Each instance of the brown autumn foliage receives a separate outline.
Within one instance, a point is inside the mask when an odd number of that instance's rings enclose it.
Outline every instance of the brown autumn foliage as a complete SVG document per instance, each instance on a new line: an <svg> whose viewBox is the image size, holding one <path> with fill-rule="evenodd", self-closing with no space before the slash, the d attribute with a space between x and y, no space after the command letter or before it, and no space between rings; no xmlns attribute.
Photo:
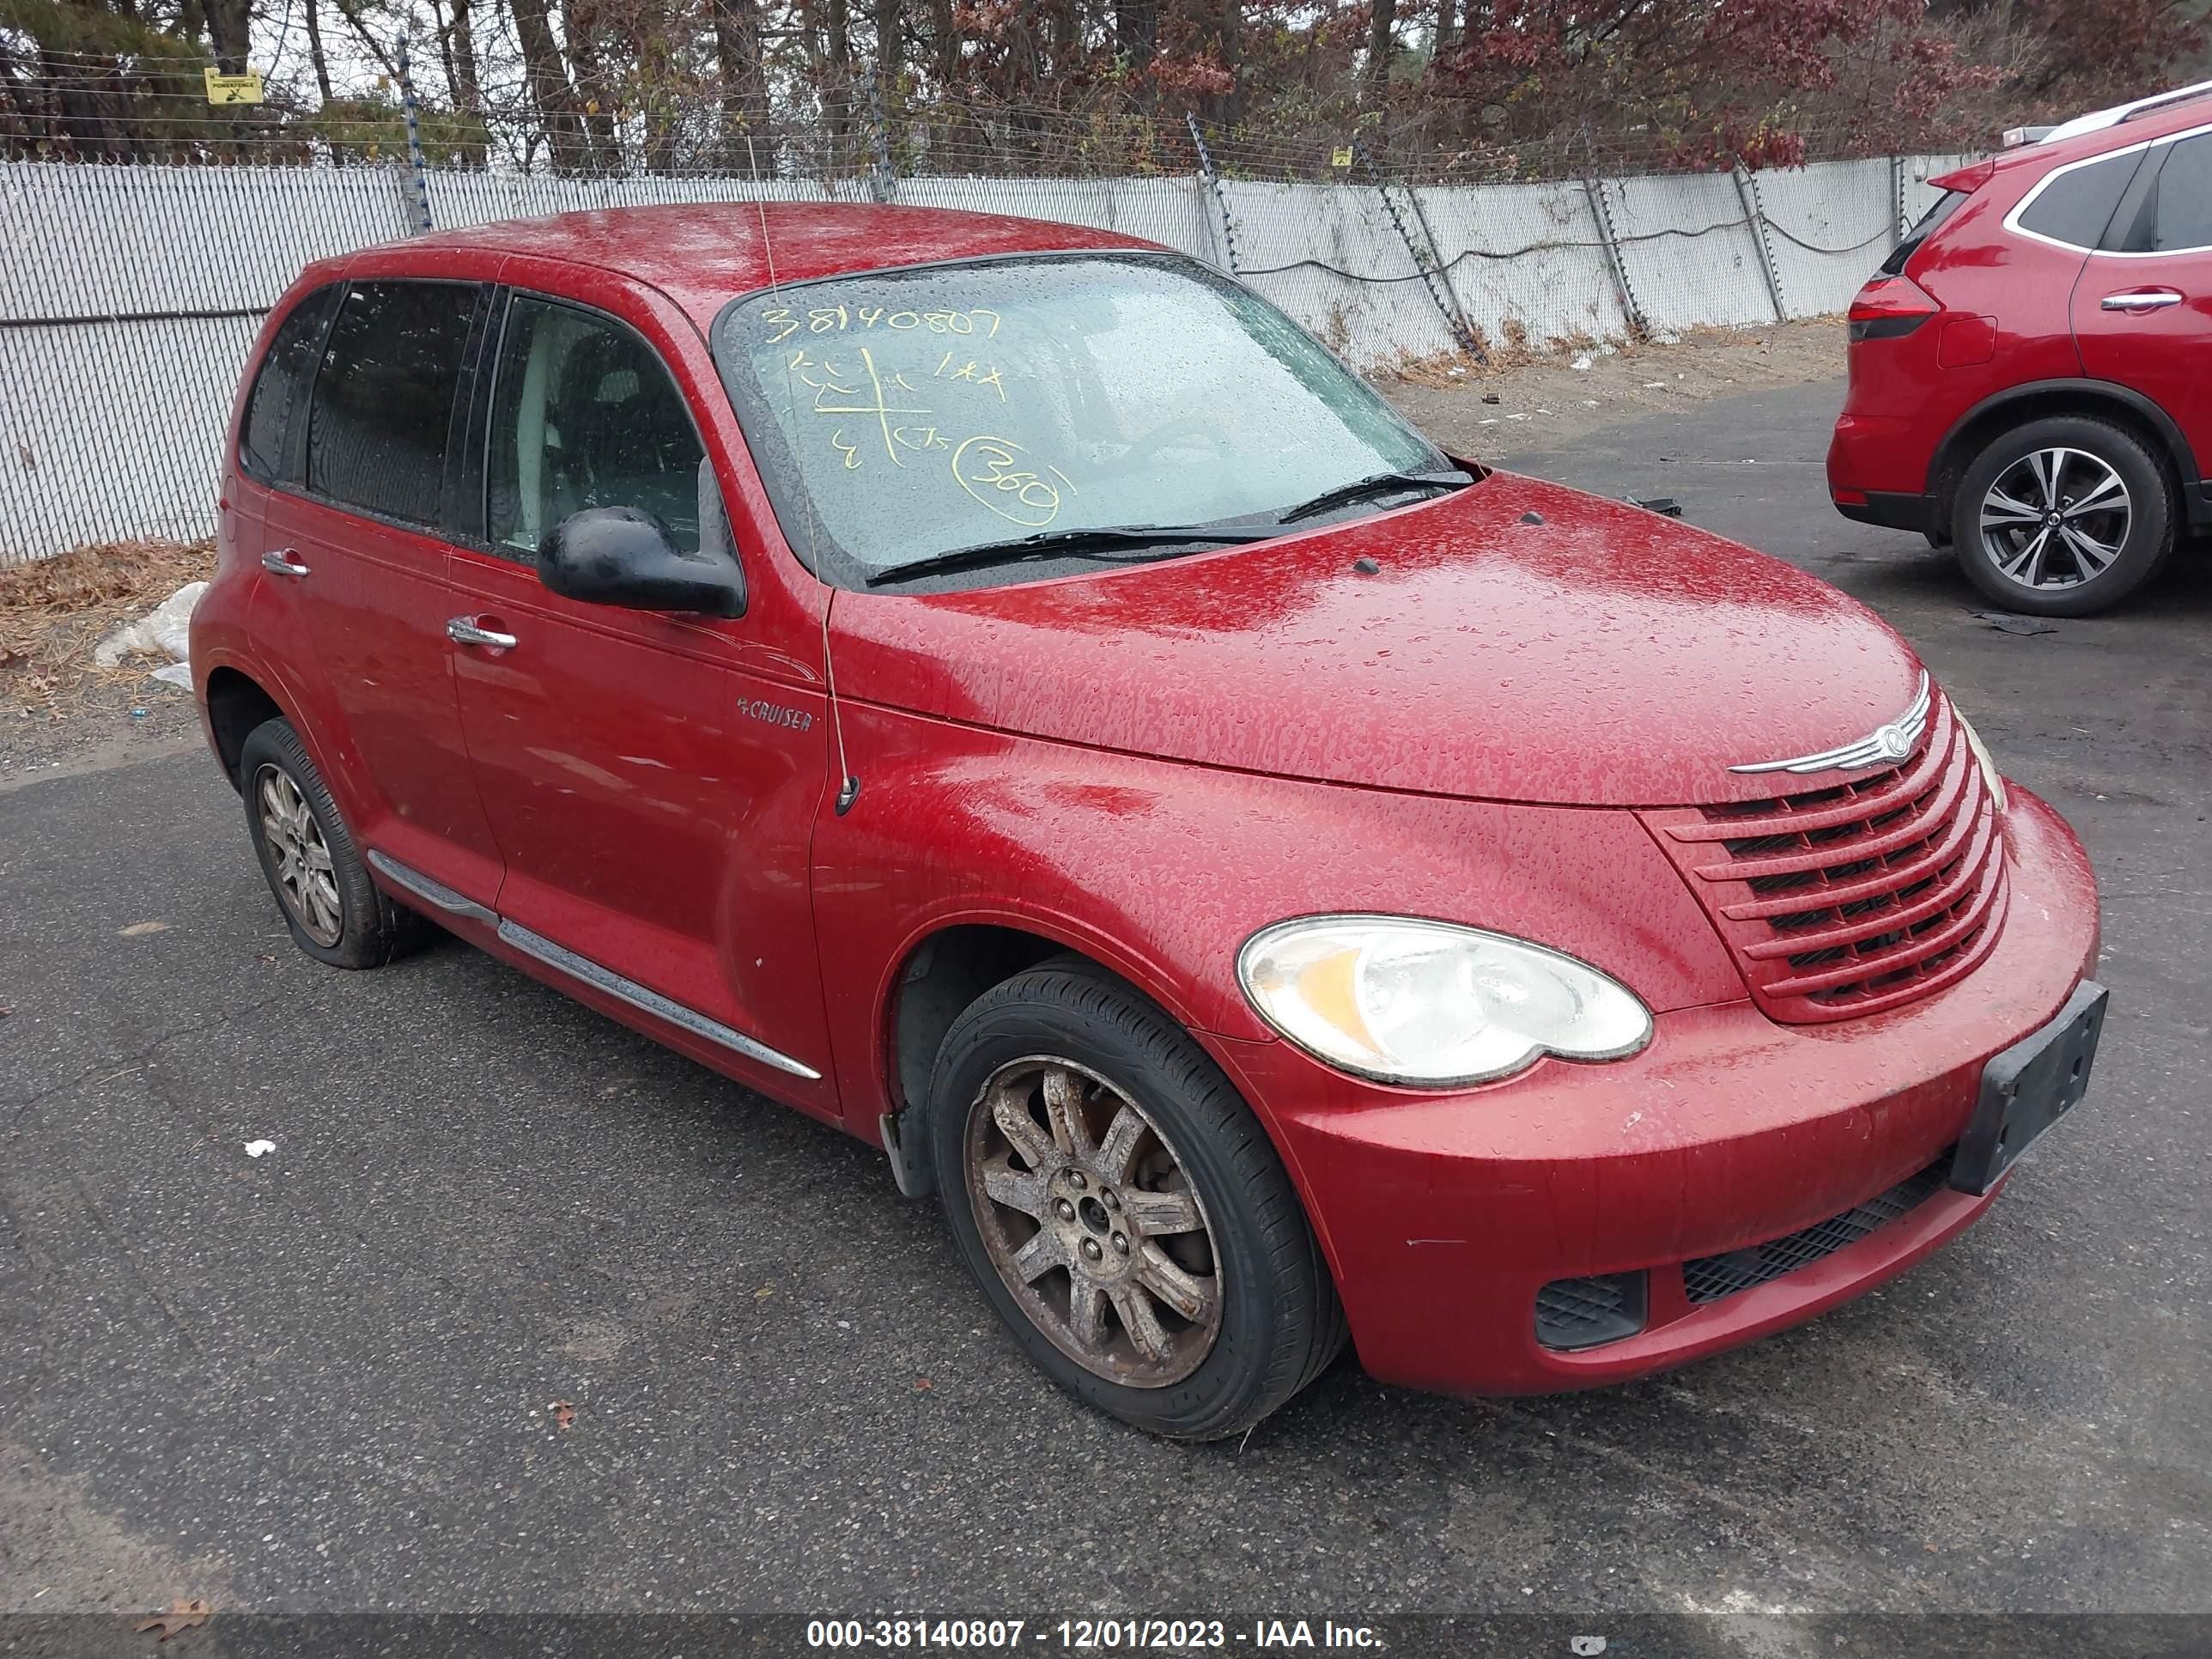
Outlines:
<svg viewBox="0 0 2212 1659"><path fill-rule="evenodd" d="M1018 164L1051 150L1103 167L1133 163L1188 111L1216 132L1311 166L1356 134L1385 156L1462 155L1502 172L1618 158L1644 165L1786 165L1811 157L1981 145L2008 120L2051 118L2160 86L2204 49L2204 25L2185 0L0 0L0 148L15 154L210 160L385 150L404 142L396 100L401 38L410 52L424 143L437 160L603 172L744 167L777 175L869 164L877 111L890 135L890 165ZM210 112L198 70L249 64L270 72L270 102L246 111Z"/></svg>

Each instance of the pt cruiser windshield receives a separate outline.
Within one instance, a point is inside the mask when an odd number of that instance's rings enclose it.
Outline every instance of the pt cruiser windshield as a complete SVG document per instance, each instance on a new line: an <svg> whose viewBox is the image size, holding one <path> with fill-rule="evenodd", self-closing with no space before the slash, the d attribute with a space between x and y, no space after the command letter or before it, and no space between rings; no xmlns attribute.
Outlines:
<svg viewBox="0 0 2212 1659"><path fill-rule="evenodd" d="M1054 557L1119 561L1248 540L1307 511L1467 481L1367 386L1279 311L1243 288L1180 258L1085 254L897 269L763 291L726 307L713 330L713 352L764 474L785 538L823 579L855 586L903 573Z"/></svg>

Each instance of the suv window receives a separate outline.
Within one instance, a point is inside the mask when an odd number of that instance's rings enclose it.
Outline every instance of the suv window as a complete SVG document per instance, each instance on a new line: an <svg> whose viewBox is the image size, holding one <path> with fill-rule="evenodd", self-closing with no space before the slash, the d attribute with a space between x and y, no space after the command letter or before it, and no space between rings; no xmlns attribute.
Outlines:
<svg viewBox="0 0 2212 1659"><path fill-rule="evenodd" d="M2142 157L2140 152L2117 155L2051 175L2019 216L2020 227L2045 238L2087 251L2098 247L2118 203Z"/></svg>
<svg viewBox="0 0 2212 1659"><path fill-rule="evenodd" d="M240 442L240 462L247 475L266 483L296 481L289 439L292 413L312 372L334 289L325 287L305 297L282 322L263 361L250 398Z"/></svg>
<svg viewBox="0 0 2212 1659"><path fill-rule="evenodd" d="M448 432L466 343L480 290L465 283L392 281L356 283L349 289L331 327L329 341L310 401L306 483L310 490L335 501L390 519L425 526L437 521Z"/></svg>
<svg viewBox="0 0 2212 1659"><path fill-rule="evenodd" d="M2161 252L2212 247L2212 133L2182 140L2172 146L2154 185L2148 251Z"/></svg>
<svg viewBox="0 0 2212 1659"><path fill-rule="evenodd" d="M517 295L510 303L498 359L487 468L489 539L500 550L532 556L544 534L571 514L591 507L629 507L650 513L665 526L677 551L698 552L703 450L684 398L654 349L626 326L607 317L566 304Z"/></svg>
<svg viewBox="0 0 2212 1659"><path fill-rule="evenodd" d="M1901 275L1907 262L1923 243L1968 198L1969 192L1954 190L1945 191L1879 265L1880 273L1892 276Z"/></svg>

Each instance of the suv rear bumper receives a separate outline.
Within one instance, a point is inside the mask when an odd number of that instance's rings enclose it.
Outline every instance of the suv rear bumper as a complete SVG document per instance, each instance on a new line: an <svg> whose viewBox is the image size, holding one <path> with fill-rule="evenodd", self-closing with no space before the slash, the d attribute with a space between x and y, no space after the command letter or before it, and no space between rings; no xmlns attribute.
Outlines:
<svg viewBox="0 0 2212 1659"><path fill-rule="evenodd" d="M1214 1051L1271 1122L1330 1258L1363 1365L1382 1382L1450 1394L1544 1393L1610 1383L1695 1359L1796 1322L1882 1283L1960 1231L1993 1200L1917 1178L1943 1160L1973 1114L1985 1060L2051 1019L2095 961L2098 932L2094 882L2079 844L2051 809L2020 790L2009 814L2008 859L2016 897L1991 957L1959 985L1887 1012L1821 1026L1780 1026L1743 1001L1660 1015L1651 1047L1631 1060L1584 1066L1550 1059L1510 1081L1450 1095L1420 1094L1358 1082L1324 1068L1287 1042L1213 1042ZM1642 1328L1595 1346L1550 1347L1536 1339L1537 1297L1556 1281L1644 1274ZM1711 1295L1714 1259L1806 1232L1847 1241L1761 1283ZM1882 1214L1880 1224L1833 1232L1864 1205Z"/></svg>
<svg viewBox="0 0 2212 1659"><path fill-rule="evenodd" d="M1936 511L1935 503L1924 495L1874 491L1853 492L1859 499L1834 498L1833 504L1842 515L1856 521L1921 534L1930 534Z"/></svg>

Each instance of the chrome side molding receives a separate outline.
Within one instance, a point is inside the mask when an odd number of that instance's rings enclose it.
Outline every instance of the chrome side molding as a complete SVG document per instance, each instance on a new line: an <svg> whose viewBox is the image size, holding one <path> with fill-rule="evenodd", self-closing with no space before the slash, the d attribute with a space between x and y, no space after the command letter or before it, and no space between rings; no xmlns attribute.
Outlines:
<svg viewBox="0 0 2212 1659"><path fill-rule="evenodd" d="M501 940L544 964L752 1060L810 1081L820 1081L821 1073L802 1062L629 979L490 910L425 874L380 851L371 848L365 856L373 868L402 890L444 913L495 927Z"/></svg>
<svg viewBox="0 0 2212 1659"><path fill-rule="evenodd" d="M498 923L497 915L447 886L376 849L369 849L365 857L372 867L404 891L447 914L491 925Z"/></svg>
<svg viewBox="0 0 2212 1659"><path fill-rule="evenodd" d="M804 1063L571 951L507 919L500 919L496 931L501 939L525 954L639 1008L753 1060L810 1081L820 1080L821 1073Z"/></svg>

